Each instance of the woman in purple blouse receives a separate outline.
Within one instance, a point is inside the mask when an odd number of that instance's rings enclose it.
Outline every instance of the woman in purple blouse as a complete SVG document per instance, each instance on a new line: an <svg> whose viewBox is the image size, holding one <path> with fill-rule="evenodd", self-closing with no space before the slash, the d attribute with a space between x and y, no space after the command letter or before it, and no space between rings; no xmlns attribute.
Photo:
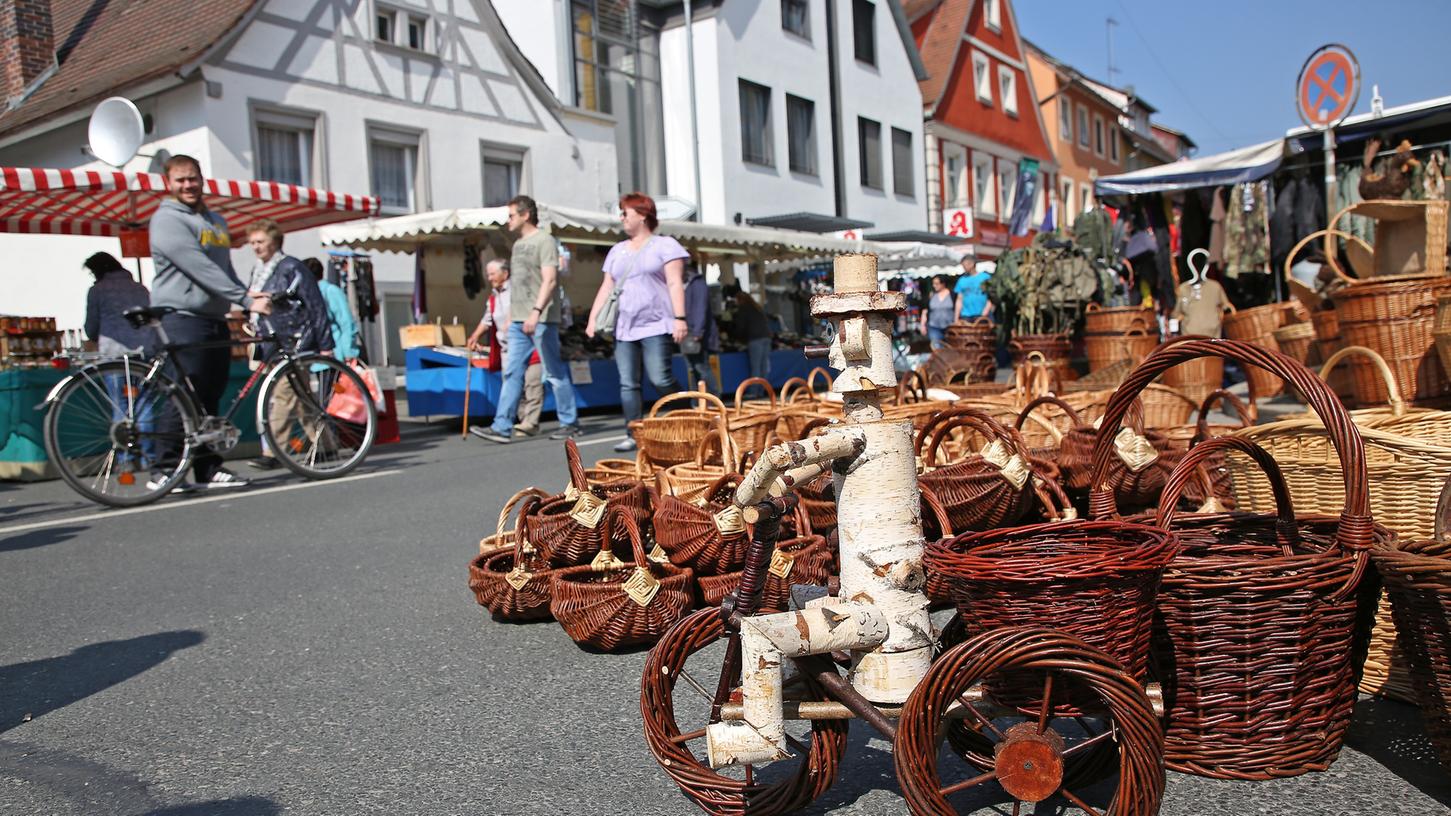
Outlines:
<svg viewBox="0 0 1451 816"><path fill-rule="evenodd" d="M641 375L642 365L656 391L663 395L679 390L670 368L674 347L687 333L683 272L688 253L674 238L653 235L659 224L654 200L641 193L630 193L620 198L621 222L627 238L610 249L603 266L604 276L589 315L586 334L592 338L596 332L596 319L614 288L619 287L618 310L614 333L615 359L619 374L622 407L626 423L642 416ZM636 450L634 439L627 438L614 448L618 453Z"/></svg>

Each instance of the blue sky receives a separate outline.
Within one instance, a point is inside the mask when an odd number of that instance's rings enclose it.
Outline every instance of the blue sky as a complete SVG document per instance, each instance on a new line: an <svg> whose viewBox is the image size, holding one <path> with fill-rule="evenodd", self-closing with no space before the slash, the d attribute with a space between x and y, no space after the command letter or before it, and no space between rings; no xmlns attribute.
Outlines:
<svg viewBox="0 0 1451 816"><path fill-rule="evenodd" d="M1106 17L1119 21L1113 31L1114 85L1133 85L1140 96L1159 109L1154 120L1188 133L1204 155L1271 139L1301 124L1294 107L1294 82L1304 60L1321 45L1340 41L1354 52L1360 64L1363 87L1355 113L1370 111L1371 85L1378 84L1387 107L1451 94L1451 72L1444 67L1451 48L1451 0L1382 0L1378 2L1335 0L1205 0L1190 3L1159 0L1012 0L1022 34L1055 57L1098 79L1107 80Z"/></svg>

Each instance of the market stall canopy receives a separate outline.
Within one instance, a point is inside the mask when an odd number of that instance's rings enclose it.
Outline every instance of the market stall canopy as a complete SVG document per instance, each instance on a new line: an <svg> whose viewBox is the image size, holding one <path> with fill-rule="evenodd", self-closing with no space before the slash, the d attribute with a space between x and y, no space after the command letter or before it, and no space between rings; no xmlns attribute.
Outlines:
<svg viewBox="0 0 1451 816"><path fill-rule="evenodd" d="M871 242L869 248L853 250L875 252L878 256L878 270L879 280L928 277L938 274L961 275L960 262L967 253L956 248L933 243L917 242ZM832 263L833 255L812 255L768 262L765 266L767 273L791 272L816 266L827 266Z"/></svg>
<svg viewBox="0 0 1451 816"><path fill-rule="evenodd" d="M1377 134L1412 128L1423 128L1443 126L1451 122L1451 95L1388 108L1378 113L1372 112L1348 117L1333 130L1337 145L1356 142ZM1288 130L1286 137L1296 150L1315 150L1321 147L1323 136L1321 132L1307 127L1299 127Z"/></svg>
<svg viewBox="0 0 1451 816"><path fill-rule="evenodd" d="M112 171L0 167L0 232L98 236L118 236L125 230L144 229L152 213L167 195L164 180L159 174ZM235 242L248 224L261 219L275 220L285 232L367 217L379 212L378 198L338 193L273 182L205 179L205 199L209 208L226 218Z"/></svg>
<svg viewBox="0 0 1451 816"><path fill-rule="evenodd" d="M1220 186L1259 180L1273 173L1279 166L1285 155L1284 140L1276 139L1264 143L1225 152L1097 179L1094 185L1095 196L1130 195L1176 191L1211 186Z"/></svg>
<svg viewBox="0 0 1451 816"><path fill-rule="evenodd" d="M320 233L323 244L386 252L413 252L421 245L438 242L458 242L478 233L503 231L507 216L506 206L433 211L326 228ZM687 248L706 254L747 256L741 260L837 254L848 252L877 251L878 244L786 230L706 224L684 221L661 220L656 234L672 236ZM565 242L610 243L625 238L617 217L612 214L540 204L539 226Z"/></svg>

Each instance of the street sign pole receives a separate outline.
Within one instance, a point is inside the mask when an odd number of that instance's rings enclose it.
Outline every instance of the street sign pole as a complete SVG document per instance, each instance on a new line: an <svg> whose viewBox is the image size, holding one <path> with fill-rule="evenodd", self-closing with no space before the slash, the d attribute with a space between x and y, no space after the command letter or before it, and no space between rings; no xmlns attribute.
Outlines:
<svg viewBox="0 0 1451 816"><path fill-rule="evenodd" d="M1327 258L1333 257L1337 249L1333 233L1334 219L1339 207L1337 191L1338 178L1335 169L1335 127L1354 109L1360 89L1360 68L1354 54L1342 44L1329 44L1316 50L1304 63L1296 81L1296 108L1301 118L1310 128L1322 131L1322 146L1324 157L1324 175L1327 228L1324 249Z"/></svg>

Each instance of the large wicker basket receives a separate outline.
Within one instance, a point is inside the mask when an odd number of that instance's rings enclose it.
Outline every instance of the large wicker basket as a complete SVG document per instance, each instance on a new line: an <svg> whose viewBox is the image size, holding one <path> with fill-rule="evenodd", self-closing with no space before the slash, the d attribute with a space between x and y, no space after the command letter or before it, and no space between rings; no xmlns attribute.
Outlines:
<svg viewBox="0 0 1451 816"><path fill-rule="evenodd" d="M644 473L651 474L656 470L691 461L700 442L712 429L727 433L727 410L719 398L707 392L697 391L681 391L664 396L655 403L646 417L630 423L631 433L638 445L638 457ZM685 400L696 400L699 406L661 413L662 407Z"/></svg>
<svg viewBox="0 0 1451 816"><path fill-rule="evenodd" d="M1244 309L1225 316L1223 322L1224 336L1230 339L1255 344L1274 351L1280 350L1274 332L1285 325L1290 314L1290 303L1272 303L1261 306ZM1272 374L1260 369L1250 369L1246 374L1255 393L1266 399L1279 395L1283 389L1283 382Z"/></svg>
<svg viewBox="0 0 1451 816"><path fill-rule="evenodd" d="M1164 621L1163 637L1156 646L1169 686L1165 760L1173 770L1219 778L1266 779L1325 769L1338 755L1355 701L1355 681L1368 626L1375 582L1365 581L1368 550L1376 540L1390 541L1394 535L1373 523L1370 516L1364 450L1353 422L1326 386L1290 357L1249 344L1222 340L1188 340L1161 348L1127 379L1106 410L1094 455L1095 485L1089 501L1092 514L1103 519L1116 513L1112 488L1101 480L1113 456L1112 439L1141 388L1176 364L1208 353L1260 368L1292 384L1323 419L1338 454L1347 499L1338 516L1296 518L1282 486L1276 490L1278 514L1193 516L1175 524L1172 517L1180 492L1206 459L1231 446L1255 456L1273 484L1279 481L1274 461L1239 436L1222 437L1195 446L1175 470L1160 499L1159 524L1177 531L1185 548L1165 573L1158 606Z"/></svg>
<svg viewBox="0 0 1451 816"><path fill-rule="evenodd" d="M1438 299L1451 295L1451 278L1439 275L1345 286L1330 295L1336 306L1338 326L1344 345L1368 346L1385 359L1395 374L1402 399L1408 402L1437 399L1451 393L1451 383L1436 351L1434 332ZM1357 402L1363 407L1385 404L1389 399L1384 383L1369 363L1358 359L1352 362L1351 372Z"/></svg>
<svg viewBox="0 0 1451 816"><path fill-rule="evenodd" d="M745 522L738 507L734 503L734 490L741 478L738 474L729 473L720 477L694 502L667 495L660 496L656 502L653 520L658 545L675 566L690 568L697 576L716 575L739 570L744 561L749 538Z"/></svg>
<svg viewBox="0 0 1451 816"><path fill-rule="evenodd" d="M1121 334L1136 329L1157 334L1158 327L1156 315L1152 306L1103 307L1095 303L1090 303L1084 309L1084 330L1086 334Z"/></svg>

